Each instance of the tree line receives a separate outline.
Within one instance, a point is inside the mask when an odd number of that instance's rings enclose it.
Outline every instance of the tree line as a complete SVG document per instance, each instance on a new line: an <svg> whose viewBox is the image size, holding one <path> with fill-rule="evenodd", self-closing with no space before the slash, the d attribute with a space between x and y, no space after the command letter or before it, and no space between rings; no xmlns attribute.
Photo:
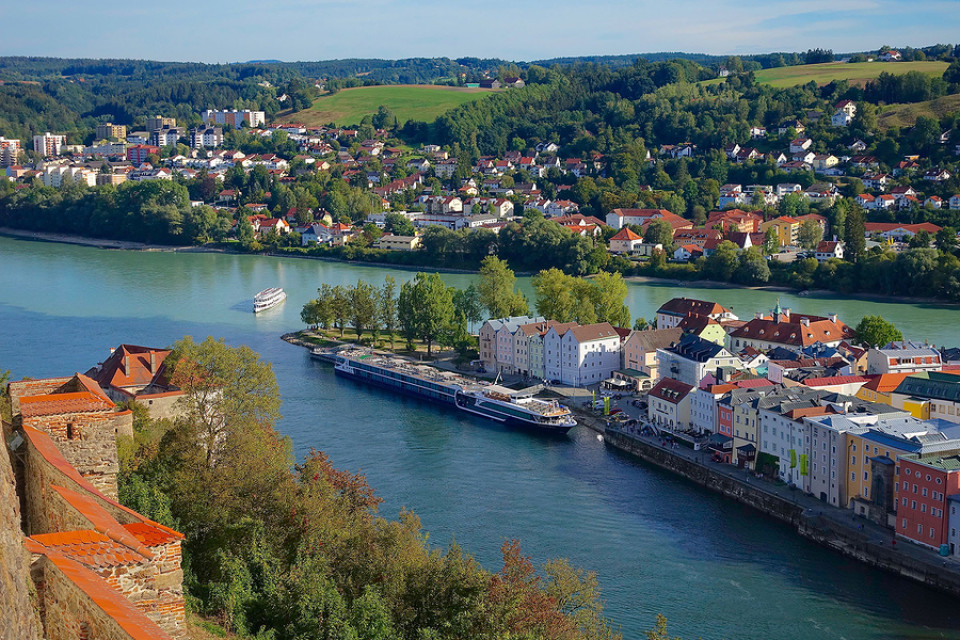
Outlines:
<svg viewBox="0 0 960 640"><path fill-rule="evenodd" d="M176 344L168 361L174 363L170 381L183 390L183 416L174 421L150 419L144 407L134 403L134 439L120 439L119 497L124 504L161 523L184 532L183 554L184 584L189 610L213 619L237 637L282 640L436 640L520 638L551 640L616 640L621 636L604 617L597 576L557 559L537 567L515 541L502 545L503 566L494 572L485 569L454 542L442 548L430 543L415 514L405 509L395 521L378 515L379 498L362 475L335 468L327 455L314 450L295 462L290 440L274 430L281 403L272 367L246 346L233 348L211 338L198 343L187 337Z"/></svg>

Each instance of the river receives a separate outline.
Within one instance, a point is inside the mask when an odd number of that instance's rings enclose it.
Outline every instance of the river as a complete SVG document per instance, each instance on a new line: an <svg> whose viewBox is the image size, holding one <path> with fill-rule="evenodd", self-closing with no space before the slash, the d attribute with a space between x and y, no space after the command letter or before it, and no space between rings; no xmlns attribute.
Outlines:
<svg viewBox="0 0 960 640"><path fill-rule="evenodd" d="M839 639L960 638L960 610L955 599L866 567L807 542L782 525L670 475L606 449L593 433L578 427L565 439L541 439L336 378L330 367L309 360L306 351L279 340L281 334L300 327L299 309L321 283L348 284L362 278L379 284L388 273L403 282L412 272L319 261L235 255L128 252L0 238L0 369L11 369L15 378L65 375L90 368L121 343L165 346L184 335L224 337L229 344L247 344L272 363L284 399L279 430L292 438L299 458L312 447L328 452L337 467L362 471L384 501L382 514L394 518L403 506L415 510L436 546L456 541L492 570L497 570L501 542L516 537L537 563L558 555L599 574L608 615L630 639L640 638L659 612L669 617L671 635L710 639ZM679 295L714 299L746 318L777 303L814 315L835 312L852 325L864 314L880 314L897 325L907 337L954 345L960 341L957 310L929 305L856 301L838 296L808 297L740 289L697 289L631 283L628 301L633 314L651 318L662 302ZM253 293L270 286L284 286L289 298L283 307L255 316L250 311ZM443 275L450 285L466 286L473 275ZM532 299L529 278L519 284Z"/></svg>

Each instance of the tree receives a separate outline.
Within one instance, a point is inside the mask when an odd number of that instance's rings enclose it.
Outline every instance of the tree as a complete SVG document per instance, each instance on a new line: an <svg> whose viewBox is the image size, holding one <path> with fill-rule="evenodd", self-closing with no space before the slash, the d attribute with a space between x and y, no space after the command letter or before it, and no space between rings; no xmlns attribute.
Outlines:
<svg viewBox="0 0 960 640"><path fill-rule="evenodd" d="M804 220L799 231L799 240L801 247L807 250L815 250L822 238L822 230L819 224L813 220Z"/></svg>
<svg viewBox="0 0 960 640"><path fill-rule="evenodd" d="M350 321L356 332L358 343L364 331L370 328L376 331L378 327L377 320L377 291L373 286L363 280L359 280L356 286L349 288L350 315Z"/></svg>
<svg viewBox="0 0 960 640"><path fill-rule="evenodd" d="M479 282L477 288L481 305L487 310L491 317L499 318L525 314L529 312L528 304L524 296L515 289L516 277L505 261L495 256L487 256L481 263L479 274Z"/></svg>
<svg viewBox="0 0 960 640"><path fill-rule="evenodd" d="M412 222L406 217L397 213L387 213L384 218L384 231L391 234L401 236L412 236L416 234L416 230Z"/></svg>
<svg viewBox="0 0 960 640"><path fill-rule="evenodd" d="M336 326L339 330L341 339L343 337L346 323L350 315L350 294L348 289L341 285L336 285L330 291L330 304L331 316Z"/></svg>
<svg viewBox="0 0 960 640"><path fill-rule="evenodd" d="M703 271L706 276L713 280L725 282L730 281L739 264L737 253L738 249L737 245L729 241L723 241L717 247L714 253L705 260Z"/></svg>
<svg viewBox="0 0 960 640"><path fill-rule="evenodd" d="M937 249L945 253L953 253L957 247L957 232L955 228L951 227L944 227L938 231L935 238Z"/></svg>
<svg viewBox="0 0 960 640"><path fill-rule="evenodd" d="M674 230L672 226L668 221L662 219L658 219L651 222L648 226L644 234L644 243L661 244L665 248L670 247L673 243L673 238Z"/></svg>
<svg viewBox="0 0 960 640"><path fill-rule="evenodd" d="M872 315L863 317L856 327L855 332L856 338L859 343L865 346L872 347L881 347L893 341L899 341L903 340L902 333L891 323L879 315Z"/></svg>
<svg viewBox="0 0 960 640"><path fill-rule="evenodd" d="M763 252L767 255L777 253L780 243L779 235L775 227L772 226L768 228L764 234Z"/></svg>
<svg viewBox="0 0 960 640"><path fill-rule="evenodd" d="M770 271L767 259L761 253L757 248L752 247L740 253L738 266L734 275L737 281L744 284L755 285L766 283L770 277Z"/></svg>
<svg viewBox="0 0 960 640"><path fill-rule="evenodd" d="M572 297L572 290L568 283L568 276L555 267L538 272L532 279L532 283L536 292L536 308L538 314L550 320L561 322L569 322L573 319L575 303Z"/></svg>
<svg viewBox="0 0 960 640"><path fill-rule="evenodd" d="M909 239L908 244L910 248L928 248L933 240L933 236L929 232L924 229L921 229Z"/></svg>
<svg viewBox="0 0 960 640"><path fill-rule="evenodd" d="M620 273L608 273L602 271L589 280L592 289L594 306L596 318L596 322L608 322L616 327L629 327L631 316L629 309L626 305L625 301L628 291L627 285Z"/></svg>
<svg viewBox="0 0 960 640"><path fill-rule="evenodd" d="M482 319L482 313L483 307L480 301L479 292L476 286L472 283L465 289L455 289L453 296L453 302L457 313L462 314L466 321L472 323L479 323Z"/></svg>
<svg viewBox="0 0 960 640"><path fill-rule="evenodd" d="M853 206L849 211L845 223L844 243L845 247L845 257L852 262L857 262L864 253L866 248L865 225L865 217L862 208L858 206Z"/></svg>
<svg viewBox="0 0 960 640"><path fill-rule="evenodd" d="M198 428L196 445L202 449L206 463L210 467L217 465L240 432L250 428L271 428L280 415L280 401L279 390L270 364L260 360L258 355L247 346L228 347L222 339L218 340L209 337L199 344L188 336L177 342L166 362L174 363L171 383L183 390L182 404L188 417Z"/></svg>
<svg viewBox="0 0 960 640"><path fill-rule="evenodd" d="M392 350L394 343L394 337L397 321L396 280L388 274L379 292L377 312L378 312L378 321L384 332L388 334L390 338L390 345Z"/></svg>
<svg viewBox="0 0 960 640"><path fill-rule="evenodd" d="M432 344L454 321L454 308L452 295L438 274L426 274L421 272L416 274L414 280L403 284L400 290L398 305L398 319L409 342L414 336L424 341L427 345L428 355L432 354Z"/></svg>

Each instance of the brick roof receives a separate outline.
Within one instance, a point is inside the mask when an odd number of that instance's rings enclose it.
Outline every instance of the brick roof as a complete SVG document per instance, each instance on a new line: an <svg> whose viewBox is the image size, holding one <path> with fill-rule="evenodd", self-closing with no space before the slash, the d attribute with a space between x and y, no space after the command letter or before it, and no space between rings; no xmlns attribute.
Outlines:
<svg viewBox="0 0 960 640"><path fill-rule="evenodd" d="M579 343L610 338L620 336L615 328L607 322L572 327L569 331L577 341Z"/></svg>
<svg viewBox="0 0 960 640"><path fill-rule="evenodd" d="M743 326L733 331L730 335L735 338L760 340L777 344L784 344L798 346L807 346L820 342L824 343L840 340L851 337L854 331L841 322L834 323L828 319L812 317L808 325L801 324L800 320L803 316L797 314L790 317L790 322L779 322L769 319L754 319L749 321Z"/></svg>
<svg viewBox="0 0 960 640"><path fill-rule="evenodd" d="M120 524L105 508L98 504L94 497L77 492L58 485L49 486L58 493L91 524L96 531L146 557L152 557L151 552L133 535Z"/></svg>
<svg viewBox="0 0 960 640"><path fill-rule="evenodd" d="M615 240L622 241L633 241L642 240L642 238L628 227L625 227L612 237L611 236L611 241Z"/></svg>
<svg viewBox="0 0 960 640"><path fill-rule="evenodd" d="M154 547L164 545L181 539L182 536L175 535L171 530L164 528L159 528L147 522L137 522L122 525L129 532L146 547Z"/></svg>
<svg viewBox="0 0 960 640"><path fill-rule="evenodd" d="M657 313L662 313L680 316L687 316L693 314L697 314L707 316L718 315L729 311L717 303L710 301L683 298L674 298L664 304L658 309Z"/></svg>

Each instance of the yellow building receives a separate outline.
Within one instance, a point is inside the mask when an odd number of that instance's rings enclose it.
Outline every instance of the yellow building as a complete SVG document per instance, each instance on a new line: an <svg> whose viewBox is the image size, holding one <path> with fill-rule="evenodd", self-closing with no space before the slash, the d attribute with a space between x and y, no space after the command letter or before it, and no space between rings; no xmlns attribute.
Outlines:
<svg viewBox="0 0 960 640"><path fill-rule="evenodd" d="M420 236L408 236L384 235L375 244L376 248L397 251L413 251L419 249L422 244Z"/></svg>
<svg viewBox="0 0 960 640"><path fill-rule="evenodd" d="M903 379L912 374L909 373L899 373L897 374L883 374L871 376L871 380L862 386L856 395L857 398L864 400L893 406L892 395Z"/></svg>
<svg viewBox="0 0 960 640"><path fill-rule="evenodd" d="M765 233L771 227L775 229L779 240L779 246L794 246L798 243L798 238L800 223L797 219L786 216L781 216L775 219L765 222L761 224L761 231Z"/></svg>
<svg viewBox="0 0 960 640"><path fill-rule="evenodd" d="M721 346L725 346L727 339L727 334L720 323L714 319L704 315L696 314L690 314L681 321L678 326L686 334L693 334L703 339Z"/></svg>
<svg viewBox="0 0 960 640"><path fill-rule="evenodd" d="M924 443L938 438L945 439L935 426L912 418L901 418L882 422L877 426L864 431L850 431L845 434L847 443L848 463L845 479L848 499L876 503L880 497L872 495L879 488L872 474L876 468L874 461L885 458L894 464L899 456L916 453L922 450ZM897 482L892 485L893 497L893 506L897 504Z"/></svg>

